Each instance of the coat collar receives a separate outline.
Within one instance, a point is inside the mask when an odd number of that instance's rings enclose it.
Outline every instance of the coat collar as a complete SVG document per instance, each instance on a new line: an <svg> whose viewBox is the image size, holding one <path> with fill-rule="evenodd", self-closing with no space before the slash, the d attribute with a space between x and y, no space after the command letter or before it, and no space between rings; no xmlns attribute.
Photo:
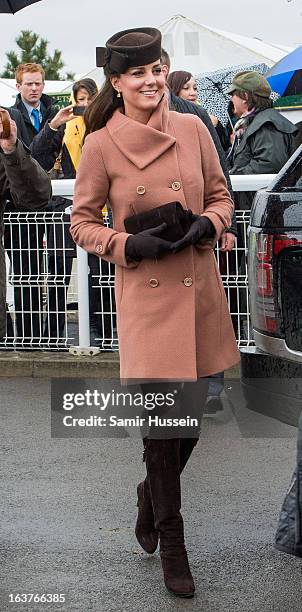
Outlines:
<svg viewBox="0 0 302 612"><path fill-rule="evenodd" d="M258 111L251 122L248 126L243 136L242 141L245 140L261 128L263 125L268 123L273 124L276 129L281 132L289 134L296 134L298 130L294 124L286 118L281 115L276 109L272 108L268 108L263 110Z"/></svg>
<svg viewBox="0 0 302 612"><path fill-rule="evenodd" d="M176 144L176 139L168 133L169 115L168 102L165 95L152 115L146 125L129 118L117 110L106 124L107 129L111 137L115 144L125 157L131 161L137 168L142 169L146 167L168 150L172 146Z"/></svg>

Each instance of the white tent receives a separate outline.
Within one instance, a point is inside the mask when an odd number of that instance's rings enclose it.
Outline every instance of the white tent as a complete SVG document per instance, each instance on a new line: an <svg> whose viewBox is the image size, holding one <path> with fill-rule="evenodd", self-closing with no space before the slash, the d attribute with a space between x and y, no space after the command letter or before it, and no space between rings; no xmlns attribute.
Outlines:
<svg viewBox="0 0 302 612"><path fill-rule="evenodd" d="M267 43L255 38L251 38L219 30L205 25L199 24L181 15L176 15L158 27L161 31L163 36L162 42L163 46L168 52L171 58L171 70L188 70L195 75L225 68L231 65L246 64L265 64L270 67L294 49L293 48L281 45ZM77 75L77 79L89 77L95 80L98 86L101 86L104 80L104 74L102 68L95 68L83 75Z"/></svg>
<svg viewBox="0 0 302 612"><path fill-rule="evenodd" d="M103 68L99 67L95 67L87 73L79 75L76 75L76 76L75 80L79 80L85 78L89 78L93 79L96 83L99 88L103 83L105 79L104 75Z"/></svg>
<svg viewBox="0 0 302 612"><path fill-rule="evenodd" d="M159 27L163 35L162 44L169 54L171 59L171 70L187 70L195 75L201 73L213 71L236 64L258 64L265 63L270 67L293 49L282 45L266 43L256 38L250 38L216 29L205 25L199 24L181 15L176 15Z"/></svg>
<svg viewBox="0 0 302 612"><path fill-rule="evenodd" d="M0 106L10 107L11 106L15 103L16 91L15 82L14 80L6 79L0 79Z"/></svg>

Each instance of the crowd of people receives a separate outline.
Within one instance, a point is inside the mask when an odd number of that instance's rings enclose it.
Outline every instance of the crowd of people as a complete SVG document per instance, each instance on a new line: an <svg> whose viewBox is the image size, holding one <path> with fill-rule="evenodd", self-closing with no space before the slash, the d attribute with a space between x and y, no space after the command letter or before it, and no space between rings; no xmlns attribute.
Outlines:
<svg viewBox="0 0 302 612"><path fill-rule="evenodd" d="M277 173L298 144L295 140L296 127L272 108L271 91L266 79L257 73L249 71L238 74L229 92L230 98L228 109L229 123L225 126L213 115L207 113L199 103L197 85L193 75L186 71L170 71L170 59L166 51L162 49L161 56L162 69L166 80L165 89L170 109L182 113L196 114L211 134L236 210L249 210L254 194L244 192L233 194L229 174ZM80 160L86 129L83 114L74 115L74 108L86 108L99 91L93 79L85 78L73 84L71 104L58 110L55 100L43 93L45 74L41 65L31 63L18 66L16 73L16 84L18 91L15 106L8 110L17 124L18 138L31 149L32 155L51 178L75 178ZM17 282L14 288L15 330L10 314L6 313L8 335L22 342L22 346L30 343L32 338L58 339L66 334L67 293L70 282L73 259L77 253L69 232L69 213L72 202L66 198L56 196L49 199L42 210L63 213L62 223L52 223L47 228L47 271L48 279L45 311L43 313L41 287L37 285L20 286ZM44 236L44 228L22 222L5 230L4 235L5 246L15 278L37 277L42 264ZM99 289L101 275L108 275L109 269L106 260L89 253L89 292L91 343L97 345L96 337L101 339L112 335L112 318L109 313L114 303L109 289L102 288L102 297ZM237 237L238 252L242 258L244 241L243 230L237 227L235 209L230 226L223 234L220 241L220 253L232 252ZM218 381L213 387L212 399L217 408L221 385ZM6 198L5 211L15 211L16 207L11 198ZM234 293L230 297L232 310L241 310ZM228 255L231 268L236 264L233 255ZM107 318L97 316L104 309L108 314ZM57 284L53 280L60 277L65 281ZM239 332L234 319L235 333Z"/></svg>
<svg viewBox="0 0 302 612"><path fill-rule="evenodd" d="M197 85L193 75L186 71L170 71L170 57L163 48L161 54L162 71L165 77L165 90L170 110L196 115L208 129L215 145L230 194L235 204L231 223L220 239L220 266L222 270L224 254L228 253L228 266L231 274L243 268L245 239L243 225L237 227L235 211L249 210L254 194L250 192L233 193L229 174L257 174L278 172L300 141L296 127L272 107L271 90L265 78L252 70L237 74L229 91L228 123L225 127L215 116L207 113L199 103ZM42 287L36 282L28 283L27 278L38 278L42 266L43 248L45 244L45 227L41 224L19 222L4 231L5 246L15 281L13 290L15 315L15 325L7 308L7 333L24 347L32 345L32 340L44 338L48 345L67 335L67 296L76 249L69 231L69 219L72 200L56 196L46 201L43 210L62 213L62 222L47 224L47 285L43 304ZM17 126L18 139L31 149L32 155L51 178L75 178L80 161L86 128L84 117L80 111L87 108L99 91L93 79L85 78L73 84L71 104L58 110L53 99L43 93L45 76L43 68L37 64L29 63L18 66L16 73L17 96L15 105L9 111ZM88 254L91 345L102 346L103 337L111 338L115 328L114 299L110 287L101 286L101 278L109 276L109 263L93 254ZM211 383L208 401L208 411L222 409L220 394L223 387L223 373L219 372ZM230 289L228 298L232 312L247 311L246 297ZM12 212L19 209L11 197L6 197L4 210ZM233 317L235 335L246 335L246 329L238 327L238 318ZM237 257L233 251L237 239ZM109 207L109 213L112 225L111 211ZM107 314L100 316L101 310Z"/></svg>
<svg viewBox="0 0 302 612"><path fill-rule="evenodd" d="M41 277L42 261L45 237L45 224L32 222L18 222L6 227L4 237L6 252L10 260L12 275L14 279L14 288L15 330L9 311L7 315L7 332L9 337L16 339L22 347L40 345L43 337L49 346L52 339L55 346L66 333L67 293L70 281L73 259L76 255L76 249L69 232L71 199L55 196L44 202L43 208L32 206L31 211L42 210L49 212L62 213L61 220L47 224L46 233L47 265L46 308L43 307L42 288L36 280ZM97 85L92 79L86 78L76 82L72 89L72 104L59 110L54 99L44 93L45 74L43 69L39 64L29 63L18 66L16 73L16 81L18 93L14 107L8 110L17 125L18 139L31 149L32 156L47 173L50 179L75 178L81 155L85 131L85 125L82 113L74 116L73 111L80 113L86 107L97 92ZM97 339L112 336L112 318L110 312L112 301L109 287L102 290L102 297L98 287L100 272L108 275L108 265L103 261L99 264L99 258L89 254L89 293L91 344L98 345ZM8 196L5 203L5 212L12 212L23 209ZM109 314L102 317L96 315L103 309ZM26 280L31 277L31 286Z"/></svg>
<svg viewBox="0 0 302 612"><path fill-rule="evenodd" d="M235 211L250 210L254 193L249 192L233 193L229 174L257 174L278 172L297 145L297 128L272 107L271 90L265 78L252 70L237 74L229 91L228 123L225 127L215 116L207 113L198 101L197 83L192 74L186 71L170 71L170 57L163 48L161 54L162 71L165 77L165 90L170 110L196 115L207 128L215 145L230 194L235 205L230 225L220 238L220 268L223 269L223 256L228 252L228 268L231 274L243 269L245 240L243 224L237 227ZM7 307L7 333L24 347L31 346L34 338L40 343L42 337L48 346L52 342L58 346L58 340L67 336L67 295L76 248L69 231L71 200L56 196L45 202L44 211L63 213L61 222L47 224L47 274L46 295L43 300L41 283L27 283L27 278L38 278L42 265L45 230L43 224L19 222L5 229L4 240L15 282L13 291L15 315L15 325ZM16 73L17 96L15 105L9 111L17 126L18 139L31 149L32 155L51 178L75 178L80 161L86 128L84 117L80 111L87 108L98 93L97 85L92 79L84 78L73 84L71 104L58 110L55 100L43 93L45 76L43 68L37 64L29 63L18 66ZM114 297L109 286L101 286L101 277L108 278L109 266L106 260L90 253L88 257L89 271L90 343L102 347L102 339L112 337L116 326ZM210 385L207 407L209 412L223 409L220 395L223 388L223 372L214 375ZM230 288L228 297L232 313L247 311L246 298ZM10 196L5 201L5 211L21 210ZM235 334L246 336L246 328L234 317ZM237 255L233 251L237 238ZM112 226L111 211L109 207L109 214Z"/></svg>
<svg viewBox="0 0 302 612"><path fill-rule="evenodd" d="M152 27L116 32L97 53L98 65L104 68L105 80L100 92L92 79L83 79L74 83L72 104L58 110L50 97L44 94L44 72L41 66L31 63L20 65L16 72L18 95L14 107L0 114L0 215L6 210L31 211L64 211L72 205L70 200L51 196L51 178L76 178L70 233L53 224L47 235L49 280L62 275L66 281L61 288L50 282L47 291L47 316L41 323L41 290L39 285L14 287L17 336L30 342L33 336L55 337L64 333L67 290L77 243L89 253L91 325L101 337L106 333L98 313L103 307L91 280L107 273L109 265L115 264L115 296L122 382L130 387L139 384L143 394L153 393L165 398L178 384L178 409L181 415L189 408L198 416L196 429L184 436L151 427L142 435L147 476L137 487L138 516L135 531L137 539L146 552L153 553L159 544L165 585L175 596L192 597L195 589L186 551L181 506L180 476L198 440L201 418L207 396L218 399L223 383L223 372L240 361L234 331L213 248L219 240L221 252L232 252L237 239L242 245L243 237L237 227L235 210L249 210L252 194L232 194L230 174L277 173L295 149L297 128L272 108L271 90L265 78L255 71L244 71L236 75L228 92L230 125L225 127L199 105L196 83L191 73L183 71L170 72L170 58L161 45L161 33ZM43 251L43 231L22 221L15 229L5 232L4 243L15 274L38 275ZM6 334L6 278L4 252L0 239L0 338ZM103 213L109 208L111 222L105 225ZM169 414L169 405L164 403L160 416Z"/></svg>

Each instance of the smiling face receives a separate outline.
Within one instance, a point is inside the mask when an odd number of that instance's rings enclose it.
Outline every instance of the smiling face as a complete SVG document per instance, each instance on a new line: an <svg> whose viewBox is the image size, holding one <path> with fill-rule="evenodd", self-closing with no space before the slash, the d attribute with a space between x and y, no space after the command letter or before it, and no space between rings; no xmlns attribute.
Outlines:
<svg viewBox="0 0 302 612"><path fill-rule="evenodd" d="M44 86L44 82L42 74L39 72L24 72L22 76L22 81L16 85L18 90L21 95L22 100L34 107L38 106L43 92Z"/></svg>
<svg viewBox="0 0 302 612"><path fill-rule="evenodd" d="M198 96L197 91L197 85L195 80L192 76L183 86L179 93L179 97L186 99L192 102L196 102Z"/></svg>
<svg viewBox="0 0 302 612"><path fill-rule="evenodd" d="M165 77L161 66L160 59L147 65L138 67L130 68L124 73L119 76L111 77L111 82L116 91L121 93L124 103L125 115L143 123L147 123L151 114L156 108L160 101L165 91Z"/></svg>

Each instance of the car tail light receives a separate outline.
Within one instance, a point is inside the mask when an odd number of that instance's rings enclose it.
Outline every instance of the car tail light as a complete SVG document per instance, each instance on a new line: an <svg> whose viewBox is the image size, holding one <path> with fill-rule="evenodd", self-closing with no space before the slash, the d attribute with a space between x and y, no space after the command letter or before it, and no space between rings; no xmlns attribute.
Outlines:
<svg viewBox="0 0 302 612"><path fill-rule="evenodd" d="M249 278L251 305L251 311L253 327L260 330L275 334L280 333L280 311L278 305L278 295L276 286L276 279L274 279L274 270L273 261L284 249L297 246L302 244L302 238L301 234L296 236L285 234L272 234L254 233L252 230L250 234L249 263Z"/></svg>
<svg viewBox="0 0 302 612"><path fill-rule="evenodd" d="M257 285L258 295L265 296L270 296L273 294L272 279L272 267L269 263L257 264Z"/></svg>
<svg viewBox="0 0 302 612"><path fill-rule="evenodd" d="M271 333L276 333L279 329L279 323L278 312L275 304L274 287L273 267L272 263L273 253L274 235L260 233L253 236L253 243L254 247L252 251L253 270L249 265L249 279L254 281L250 282L251 296L251 306L253 325L256 328Z"/></svg>
<svg viewBox="0 0 302 612"><path fill-rule="evenodd" d="M271 262L272 256L272 252L273 236L268 234L262 234L262 233L257 235L257 260L261 262Z"/></svg>
<svg viewBox="0 0 302 612"><path fill-rule="evenodd" d="M284 235L280 234L281 235L276 235L274 238L274 244L273 251L275 256L279 255L281 251L288 247L301 245L302 243L301 237L289 237L288 235Z"/></svg>

